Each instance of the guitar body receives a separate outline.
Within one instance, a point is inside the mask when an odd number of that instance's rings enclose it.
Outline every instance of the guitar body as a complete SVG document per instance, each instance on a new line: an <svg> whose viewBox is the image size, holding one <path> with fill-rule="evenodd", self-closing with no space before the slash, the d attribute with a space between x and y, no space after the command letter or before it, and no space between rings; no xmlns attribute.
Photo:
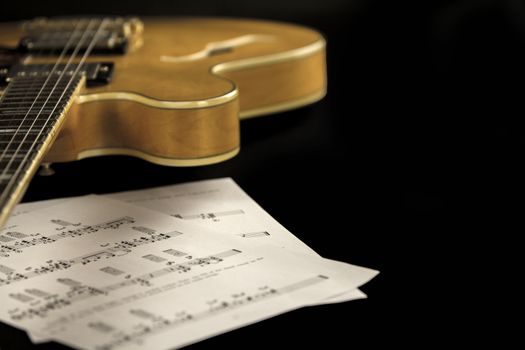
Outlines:
<svg viewBox="0 0 525 350"><path fill-rule="evenodd" d="M90 55L86 62L112 62L114 66L113 76L108 84L96 87L82 86L74 102L67 111L59 132L47 149L44 162L62 162L102 155L132 155L161 165L188 166L214 163L233 157L240 148L239 118L248 118L298 107L319 100L326 92L325 43L319 32L303 27L273 22L248 20L191 18L165 19L141 18L144 24L140 41L124 55ZM17 23L0 23L0 47L16 46L22 34L21 24ZM54 63L54 57L30 57L23 63Z"/></svg>

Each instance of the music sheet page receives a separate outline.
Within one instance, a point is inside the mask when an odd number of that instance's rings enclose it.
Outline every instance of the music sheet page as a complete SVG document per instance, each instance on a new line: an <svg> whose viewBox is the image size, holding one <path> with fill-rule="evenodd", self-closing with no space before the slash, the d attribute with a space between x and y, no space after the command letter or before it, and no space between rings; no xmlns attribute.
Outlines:
<svg viewBox="0 0 525 350"><path fill-rule="evenodd" d="M269 214L255 201L231 178L220 178L140 190L121 192L108 195L109 197L158 211L214 229L218 232L228 233L245 238L258 238L248 240L251 245L268 244L274 244L280 247L300 252L318 255L317 253L284 227ZM322 304L348 301L367 296L360 291L351 290L320 302Z"/></svg>
<svg viewBox="0 0 525 350"><path fill-rule="evenodd" d="M46 204L51 207L19 211L0 232L0 295L4 301L0 307L0 316L4 322L26 330L40 339L49 338L77 347L89 349L130 349L144 346L149 349L162 349L180 346L296 308L317 303L333 296L353 290L373 277L377 271L325 259L289 247L282 249L291 239L281 239L274 244L257 244L249 243L271 235L245 235L254 232L241 225L230 234L222 234L182 216L193 215L212 221L241 214L218 215L220 212L172 213L183 219L99 196L88 196Z"/></svg>
<svg viewBox="0 0 525 350"><path fill-rule="evenodd" d="M271 244L295 251L317 255L317 253L300 240L272 217L250 197L230 178L221 178L146 189L109 194L105 196L168 214L174 217L212 229L219 233L235 235L246 239L246 243L255 246L262 244ZM17 206L14 215L59 203L68 199L54 199L50 200L32 203L24 203ZM319 303L350 301L365 295L359 291L352 290Z"/></svg>

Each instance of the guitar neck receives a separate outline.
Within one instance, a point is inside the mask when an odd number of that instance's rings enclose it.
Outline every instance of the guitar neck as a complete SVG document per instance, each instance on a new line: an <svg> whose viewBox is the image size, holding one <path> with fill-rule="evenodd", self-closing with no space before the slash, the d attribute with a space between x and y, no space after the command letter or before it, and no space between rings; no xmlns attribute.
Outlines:
<svg viewBox="0 0 525 350"><path fill-rule="evenodd" d="M73 75L55 74L51 76L44 74L35 75L18 76L10 81L0 99L0 228L4 224L13 208L21 199L33 175L37 169L43 157L55 138L65 118L66 113L84 81L84 75L80 74Z"/></svg>

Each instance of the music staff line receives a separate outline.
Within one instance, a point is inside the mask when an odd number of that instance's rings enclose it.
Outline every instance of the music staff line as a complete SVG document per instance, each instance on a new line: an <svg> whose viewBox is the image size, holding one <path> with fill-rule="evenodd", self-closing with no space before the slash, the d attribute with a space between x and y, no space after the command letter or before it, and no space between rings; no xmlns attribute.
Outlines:
<svg viewBox="0 0 525 350"><path fill-rule="evenodd" d="M126 334L118 333L118 337L95 347L98 350L111 350L130 343L142 343L143 338L157 334L172 329L190 322L198 321L218 314L218 313L230 311L247 305L252 304L295 291L327 280L330 278L321 274L289 285L278 289L275 289L266 287L256 293L248 295L242 293L233 296L233 300L227 301L217 302L218 306L211 307L207 310L192 314L183 313L183 315L172 319L168 319L161 317L149 318L155 323L148 326L140 325L133 328L139 328L135 332ZM131 315L137 316L137 312L130 311Z"/></svg>
<svg viewBox="0 0 525 350"><path fill-rule="evenodd" d="M37 268L25 268L30 272L22 273L14 273L16 271L0 264L0 272L4 272L7 276L6 278L0 278L0 287L39 276L45 274L68 269L78 264L86 265L92 262L100 260L102 257L111 258L123 255L129 253L135 248L144 245L172 238L183 234L177 231L173 231L166 234L160 233L156 234L152 234L148 237L142 236L138 238L113 243L113 247L108 248L85 254L81 256L69 259L64 259L56 261L50 260L44 265Z"/></svg>
<svg viewBox="0 0 525 350"><path fill-rule="evenodd" d="M26 319L36 317L46 318L50 311L57 310L68 306L75 302L99 295L107 295L113 291L137 284L148 287L152 286L150 281L157 278L176 272L181 273L185 273L191 271L193 267L203 267L207 265L220 263L226 258L241 253L241 251L236 249L231 249L226 251L201 258L196 258L183 263L175 264L167 263L168 267L163 268L132 278L103 287L96 288L78 283L71 285L71 290L66 292L64 296L53 295L53 300L47 301L41 306L35 305L23 310L17 308L10 311L10 316L12 320L20 321ZM84 310L83 315L89 310ZM113 306L114 302L108 302Z"/></svg>
<svg viewBox="0 0 525 350"><path fill-rule="evenodd" d="M266 231L256 231L258 232L241 233L237 235L243 238L257 238L270 236L270 233Z"/></svg>
<svg viewBox="0 0 525 350"><path fill-rule="evenodd" d="M61 232L53 235L36 237L30 240L23 239L12 244L4 244L0 245L0 257L9 257L9 253L22 253L23 249L42 244L48 244L70 237L72 238L79 237L89 234L95 233L102 230L111 229L117 229L121 226L127 223L134 223L136 219L126 216L125 217L95 225L90 225L80 228Z"/></svg>
<svg viewBox="0 0 525 350"><path fill-rule="evenodd" d="M190 214L184 214L186 215L178 214L174 214L171 216L178 218L186 220L203 219L210 219L215 220L221 217L226 216L238 215L246 213L243 210L239 209L238 210L234 210L215 212L210 213Z"/></svg>

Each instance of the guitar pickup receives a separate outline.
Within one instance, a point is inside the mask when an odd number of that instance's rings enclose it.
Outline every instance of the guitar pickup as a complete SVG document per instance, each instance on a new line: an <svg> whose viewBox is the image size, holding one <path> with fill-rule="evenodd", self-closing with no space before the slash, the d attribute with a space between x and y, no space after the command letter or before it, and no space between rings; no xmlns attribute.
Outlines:
<svg viewBox="0 0 525 350"><path fill-rule="evenodd" d="M10 81L19 77L25 77L44 78L52 74L57 78L67 79L76 73L85 75L86 79L86 85L89 87L93 87L108 84L111 80L113 73L114 64L111 62L91 62L83 64L77 72L78 64L72 64L68 65L66 70L66 64L26 64L17 64L10 67L0 67L0 85L5 85Z"/></svg>
<svg viewBox="0 0 525 350"><path fill-rule="evenodd" d="M77 18L59 17L57 18L38 18L25 23L23 27L23 35L18 46L19 51L25 53L36 53L40 55L55 55L60 52L71 53L74 49L78 49L80 53L84 53L88 46L93 44L91 54L124 54L141 46L143 25L139 19L134 17L128 18L118 17L98 19L98 25L90 27L91 22L97 23L97 18ZM93 38L98 39L92 43Z"/></svg>

